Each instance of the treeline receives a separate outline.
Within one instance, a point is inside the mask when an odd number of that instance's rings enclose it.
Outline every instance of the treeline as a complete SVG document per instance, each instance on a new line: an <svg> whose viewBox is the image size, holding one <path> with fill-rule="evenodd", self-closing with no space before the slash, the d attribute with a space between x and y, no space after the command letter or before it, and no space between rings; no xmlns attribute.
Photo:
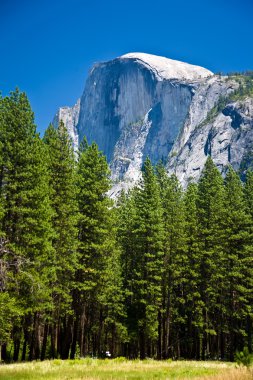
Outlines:
<svg viewBox="0 0 253 380"><path fill-rule="evenodd" d="M89 355L103 357L108 350L112 356L138 357L207 359L211 358L233 360L235 352L246 346L252 351L253 304L253 173L248 171L246 183L242 184L234 170L230 167L224 180L210 158L208 157L199 184L190 184L184 192L176 177L168 177L161 163L154 168L148 158L144 163L142 179L138 186L127 194L122 194L115 205L106 195L110 187L110 174L105 158L94 143L89 146L84 139L75 157L66 128L61 121L57 129L50 125L41 140L36 131L33 114L25 94L16 91L0 100L0 332L1 360L11 361L53 358L72 358Z"/></svg>

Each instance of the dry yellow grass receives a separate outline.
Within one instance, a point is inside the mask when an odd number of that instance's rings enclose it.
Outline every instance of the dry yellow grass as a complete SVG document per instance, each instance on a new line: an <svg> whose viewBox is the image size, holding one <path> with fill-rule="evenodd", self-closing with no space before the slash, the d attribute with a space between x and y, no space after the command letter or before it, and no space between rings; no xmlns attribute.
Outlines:
<svg viewBox="0 0 253 380"><path fill-rule="evenodd" d="M197 380L201 379L210 380L253 380L253 372L241 367L237 367L232 363L210 362L182 361L160 361L149 360L141 361L139 360L129 361L122 358L111 360L106 359L102 360L86 358L87 359L60 361L62 360L56 360L41 362L24 363L4 365L0 365L0 380L98 380L166 380L175 379L186 380L192 379Z"/></svg>
<svg viewBox="0 0 253 380"><path fill-rule="evenodd" d="M243 367L244 368L238 368L227 371L227 372L212 376L208 376L203 379L208 380L253 380L253 372L248 369Z"/></svg>

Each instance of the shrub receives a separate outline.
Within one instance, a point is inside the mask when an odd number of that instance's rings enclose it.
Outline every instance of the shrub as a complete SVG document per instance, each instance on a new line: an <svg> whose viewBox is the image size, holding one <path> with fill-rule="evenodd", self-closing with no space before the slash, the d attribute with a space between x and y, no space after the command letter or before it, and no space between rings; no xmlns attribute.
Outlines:
<svg viewBox="0 0 253 380"><path fill-rule="evenodd" d="M235 360L237 364L247 366L245 367L249 367L253 362L253 355L249 353L249 351L247 347L244 347L243 351L239 352L237 351L235 355Z"/></svg>

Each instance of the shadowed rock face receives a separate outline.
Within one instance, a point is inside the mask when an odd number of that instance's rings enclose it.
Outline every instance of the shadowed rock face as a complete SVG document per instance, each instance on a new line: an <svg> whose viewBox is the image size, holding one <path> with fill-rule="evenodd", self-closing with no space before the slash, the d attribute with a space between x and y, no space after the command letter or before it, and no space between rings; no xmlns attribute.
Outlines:
<svg viewBox="0 0 253 380"><path fill-rule="evenodd" d="M251 136L250 127L245 133L246 115L252 112L250 104L244 102L227 105L222 112L218 114L212 122L200 127L210 111L218 101L221 96L226 96L239 86L236 82L226 77L215 76L210 71L203 68L164 58L141 53L131 53L111 61L94 65L88 76L83 94L80 101L80 113L78 104L72 108L66 107L62 108L56 116L55 123L61 117L66 124L75 146L85 135L90 143L94 140L107 157L111 168L114 185L111 192L112 196L116 195L122 188L128 188L138 181L145 156L149 156L154 164L161 160L167 163L167 169L170 174L175 172L185 186L190 178L198 179L208 154L212 155L214 160L221 169L229 162L238 166L245 153L236 141L245 146L250 144L248 140ZM226 137L222 141L220 129Z"/></svg>
<svg viewBox="0 0 253 380"><path fill-rule="evenodd" d="M90 72L81 101L79 120L77 125L80 141L85 134L89 143L95 140L99 147L106 155L112 171L112 178L115 182L124 181L120 185L116 185L115 192L121 187L127 187L138 180L143 161L148 155L154 164L161 160L166 160L176 138L186 119L195 89L207 77L213 74L205 69L160 57L141 54L130 54L111 61L95 65Z"/></svg>
<svg viewBox="0 0 253 380"><path fill-rule="evenodd" d="M99 147L106 155L109 162L113 162L114 171L117 170L117 176L122 176L122 161L135 160L137 153L132 144L136 144L141 151L144 159L148 154L154 163L162 158L166 158L177 135L185 120L192 97L192 85L187 85L177 79L159 81L154 72L137 60L124 58L126 59L117 59L111 62L95 66L89 75L81 101L80 115L78 125L80 140L85 134L89 142L96 141ZM131 146L127 146L132 132L136 139L142 139L141 146L139 146L140 141L132 141ZM120 160L119 166L116 161ZM126 145L124 150L123 144Z"/></svg>
<svg viewBox="0 0 253 380"><path fill-rule="evenodd" d="M115 60L113 61L95 66L90 72L81 101L81 106L78 127L79 135L81 140L85 134L89 143L95 140L99 147L105 154L109 162L113 159L115 146L121 136L123 130L133 124L142 119L151 107L155 94L155 81L152 72L133 62Z"/></svg>
<svg viewBox="0 0 253 380"><path fill-rule="evenodd" d="M245 99L228 104L222 111L215 116L211 123L208 122L193 129L186 142L168 162L168 174L176 173L184 187L191 180L198 180L208 155L210 155L221 172L225 174L228 164L231 164L235 170L240 170L242 177L245 175L244 171L252 164L253 142L253 98L245 98Z"/></svg>

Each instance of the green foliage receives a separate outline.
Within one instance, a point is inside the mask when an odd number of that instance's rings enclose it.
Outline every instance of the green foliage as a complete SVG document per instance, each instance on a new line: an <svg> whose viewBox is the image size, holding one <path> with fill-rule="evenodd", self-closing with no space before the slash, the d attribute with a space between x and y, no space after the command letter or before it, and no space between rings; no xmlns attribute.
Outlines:
<svg viewBox="0 0 253 380"><path fill-rule="evenodd" d="M246 324L242 327L242 321L247 319L252 311L251 300L252 302L252 276L253 272L252 257L253 251L250 230L250 220L246 210L242 184L238 176L230 166L225 179L225 193L224 235L225 269L227 271L224 282L226 291L224 299L224 304L227 308L227 312L230 316L228 323L228 328L230 331L230 336L232 340L235 332L239 335L246 335ZM231 360L233 357L233 348L230 354Z"/></svg>
<svg viewBox="0 0 253 380"><path fill-rule="evenodd" d="M61 121L58 127L49 126L42 140L36 132L32 111L26 95L17 90L8 97L0 99L0 344L3 361L54 358L53 366L61 366L61 359L89 356L85 363L91 367L97 362L92 357L105 357L108 350L113 357L192 358L211 358L233 359L236 350L244 350L235 357L246 363L251 355L242 348L246 346L252 352L253 308L253 174L248 170L244 187L233 169L228 167L225 182L209 156L198 184L190 184L184 192L175 176L168 177L161 162L154 168L149 158L145 161L141 180L137 187L119 197L116 206L108 196L110 185L110 172L105 158L95 143L82 142L76 157L66 128ZM250 74L240 90L233 97L245 95L250 88L252 79ZM224 106L228 99L223 99L211 117ZM70 362L72 367L83 360ZM126 361L119 358L115 365ZM111 361L107 359L104 363L108 366ZM150 359L142 364L148 366Z"/></svg>
<svg viewBox="0 0 253 380"><path fill-rule="evenodd" d="M43 301L48 297L45 292L42 298L42 292L35 294L35 288L27 289L27 280L32 275L34 283L40 283L42 288L46 289L46 284L48 280L48 273L42 266L49 262L52 251L51 240L52 235L51 222L51 211L48 194L48 178L47 171L44 165L45 153L44 147L35 130L32 111L25 95L17 90L9 96L0 101L1 111L1 140L4 147L2 153L1 182L1 192L4 210L2 220L2 230L5 236L8 248L13 260L18 260L21 264L16 266L20 295L27 304L27 307L37 307L38 300ZM40 277L36 274L40 271Z"/></svg>
<svg viewBox="0 0 253 380"><path fill-rule="evenodd" d="M127 323L131 339L131 343L139 343L141 357L145 357L145 342L148 341L154 342L157 338L158 330L158 316L161 305L161 283L163 268L163 236L164 232L162 214L162 207L157 180L149 158L144 163L143 178L138 189L137 187L129 196L122 195L120 202L120 227L118 231L118 238L123 250L122 258L123 276L123 284L126 289Z"/></svg>
<svg viewBox="0 0 253 380"><path fill-rule="evenodd" d="M245 367L250 367L252 365L253 361L253 355L249 353L249 351L247 347L244 347L243 351L236 351L235 356L235 360L237 364L247 366Z"/></svg>
<svg viewBox="0 0 253 380"><path fill-rule="evenodd" d="M19 318L21 312L16 300L7 293L0 293L0 345L4 343L7 343L10 339L10 335L12 326L15 320L15 319Z"/></svg>
<svg viewBox="0 0 253 380"><path fill-rule="evenodd" d="M78 268L76 274L76 289L74 293L74 297L75 313L77 318L84 317L88 320L88 315L93 315L93 322L82 327L88 329L93 329L94 334L99 334L101 341L101 347L106 350L105 346L109 344L113 355L115 348L115 342L119 337L124 341L127 335L123 322L125 316L123 303L124 299L122 287L122 282L120 260L120 252L116 244L115 213L110 199L108 198L107 193L110 187L109 172L108 166L104 155L99 151L97 145L94 143L89 146L85 140L81 143L77 171L77 186L78 192L77 197L79 210L78 231L79 240L78 253ZM97 349L96 354L102 355L102 348ZM106 334L107 342L103 342L102 335ZM83 344L81 343L81 355L83 355ZM101 323L105 324L103 325L105 332L101 330ZM104 317L100 316L103 312ZM81 329L80 334L83 333Z"/></svg>
<svg viewBox="0 0 253 380"><path fill-rule="evenodd" d="M71 142L66 128L61 121L57 129L50 125L46 131L43 140L47 149L47 155L46 159L49 175L49 190L51 205L53 212L52 222L54 231L53 242L53 246L55 254L52 260L54 273L52 271L51 284L53 290L56 307L59 313L64 312L65 304L71 302L70 294L71 283L73 283L77 260L76 254L77 250L77 212L76 189L75 183L76 179L74 154Z"/></svg>
<svg viewBox="0 0 253 380"><path fill-rule="evenodd" d="M98 150L97 145L93 143L90 147L83 143L84 147L80 153L78 165L78 175L77 179L78 195L79 217L78 225L79 227L79 250L80 262L85 269L86 275L80 285L85 289L90 291L97 286L100 278L100 273L105 267L107 251L110 244L110 232L112 224L110 208L111 202L106 193L109 189L110 184L109 179L109 170L104 156Z"/></svg>

